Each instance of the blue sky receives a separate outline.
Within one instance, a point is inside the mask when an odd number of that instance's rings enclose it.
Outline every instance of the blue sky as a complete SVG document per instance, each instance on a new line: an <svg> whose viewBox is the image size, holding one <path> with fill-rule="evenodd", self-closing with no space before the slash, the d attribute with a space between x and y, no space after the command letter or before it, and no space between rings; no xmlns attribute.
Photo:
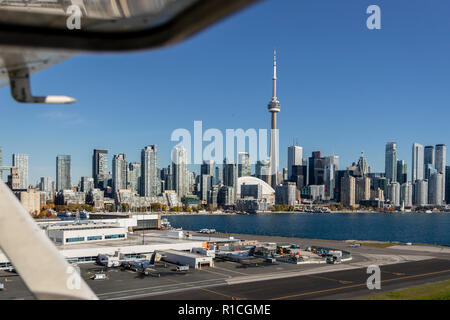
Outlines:
<svg viewBox="0 0 450 320"><path fill-rule="evenodd" d="M324 155L339 154L341 167L349 166L363 151L374 171L384 171L384 149L387 141L397 141L399 150L399 158L411 163L411 144L416 141L425 145L450 142L449 119L450 89L450 37L449 2L438 0L427 1L421 0L372 1L358 0L337 1L287 0L281 1L269 0L240 13L179 45L154 51L120 54L83 54L32 76L34 94L63 94L75 97L79 100L74 105L56 106L18 104L11 99L8 87L0 89L1 113L0 144L4 149L4 162L9 165L12 153L29 153L30 183L34 183L40 176L55 176L55 159L57 154L72 154L72 182L76 183L81 175L91 175L91 155L94 148L107 148L110 154L126 153L128 160L138 161L141 148L149 144L158 144L160 168L169 164L171 147L170 136L175 128L193 129L193 120L202 120L204 128L268 128L270 120L267 105L271 97L272 58L274 46L278 52L278 96L283 108L279 115L281 166L286 166L287 147L295 136L304 150L304 156L309 156L313 150L321 150ZM382 12L382 30L366 29L366 8L372 4L380 5Z"/></svg>

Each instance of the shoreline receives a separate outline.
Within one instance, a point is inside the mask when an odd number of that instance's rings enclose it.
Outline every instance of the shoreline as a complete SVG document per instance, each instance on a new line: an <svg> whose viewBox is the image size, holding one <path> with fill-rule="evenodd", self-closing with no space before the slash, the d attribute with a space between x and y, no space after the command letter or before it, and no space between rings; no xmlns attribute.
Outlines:
<svg viewBox="0 0 450 320"><path fill-rule="evenodd" d="M398 241L363 240L352 239L340 240L327 239L313 238L304 238L295 236L283 235L270 235L256 234L244 233L222 232L216 232L212 234L206 234L199 233L199 231L183 229L183 232L187 232L199 236L208 236L212 237L216 236L221 237L235 237L236 239L249 237L250 239L261 238L265 238L269 241L276 238L285 239L288 243L290 239L291 240L297 240L307 242L324 242L339 243L343 245L349 245L357 243L367 247L378 248L383 249L392 246L404 246L407 248L412 246L416 246L433 247L444 249L448 249L450 245L434 244L414 242L410 245L406 245L406 242Z"/></svg>
<svg viewBox="0 0 450 320"><path fill-rule="evenodd" d="M430 215L435 214L440 214L444 213L446 214L450 213L445 211L428 213L424 212L407 212L395 211L391 212L375 211L364 211L356 210L354 211L342 211L320 212L302 212L290 211L262 212L254 213L222 212L218 213L206 212L186 212L158 213L162 216L191 216L206 215L210 216L231 215L247 215L270 214L306 214L304 213L311 214L349 214L406 214L425 213Z"/></svg>

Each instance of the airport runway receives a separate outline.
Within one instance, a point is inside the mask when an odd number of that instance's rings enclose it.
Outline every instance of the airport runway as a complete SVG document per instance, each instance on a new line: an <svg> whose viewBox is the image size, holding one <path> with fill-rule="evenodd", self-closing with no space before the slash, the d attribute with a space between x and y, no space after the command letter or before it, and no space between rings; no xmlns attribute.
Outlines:
<svg viewBox="0 0 450 320"><path fill-rule="evenodd" d="M381 290L369 290L366 285L366 281L369 276L366 272L366 268L332 272L256 282L217 286L206 288L200 288L168 294L156 295L135 299L200 300L279 300L304 299L350 299L422 284L450 279L450 260L431 259L420 261L381 266Z"/></svg>
<svg viewBox="0 0 450 320"><path fill-rule="evenodd" d="M244 235L234 235L238 238L284 243L295 243L299 245L315 245L351 251L353 259L338 265L318 264L298 265L280 262L255 267L245 268L238 263L225 261L216 261L214 268L192 269L186 275L175 272L175 265L161 263L154 269L161 277L149 276L145 277L129 270L111 269L107 270L107 280L94 281L90 279L95 273L101 272L103 268L92 263L80 264L82 276L100 299L110 300L147 299L169 299L186 300L209 299L350 299L369 295L380 291L373 292L367 289L366 281L369 276L366 272L368 265L381 265L382 292L433 282L450 279L450 248L431 246L399 246L384 248L369 246L353 247L347 242ZM0 271L0 282L5 283L5 289L0 294L0 299L34 299L19 276L5 271Z"/></svg>

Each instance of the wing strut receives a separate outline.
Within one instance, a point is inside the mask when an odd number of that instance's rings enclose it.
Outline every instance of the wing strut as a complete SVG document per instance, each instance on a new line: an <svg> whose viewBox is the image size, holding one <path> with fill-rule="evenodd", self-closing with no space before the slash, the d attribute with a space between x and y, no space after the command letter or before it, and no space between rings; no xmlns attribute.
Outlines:
<svg viewBox="0 0 450 320"><path fill-rule="evenodd" d="M57 104L67 104L72 103L76 101L74 98L66 96L59 96L51 95L39 97L33 96L31 92L30 77L30 73L27 67L16 69L8 69L8 73L10 82L11 93L14 99L19 102L26 103L34 103Z"/></svg>
<svg viewBox="0 0 450 320"><path fill-rule="evenodd" d="M96 296L74 267L70 265L44 232L40 228L7 186L0 179L0 246L3 252L18 272L27 286L37 299L77 299L98 300Z"/></svg>

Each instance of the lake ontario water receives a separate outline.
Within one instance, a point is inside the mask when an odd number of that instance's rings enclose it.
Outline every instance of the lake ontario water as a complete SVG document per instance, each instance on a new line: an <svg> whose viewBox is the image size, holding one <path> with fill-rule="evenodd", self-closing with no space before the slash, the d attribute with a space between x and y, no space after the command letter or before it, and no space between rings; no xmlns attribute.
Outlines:
<svg viewBox="0 0 450 320"><path fill-rule="evenodd" d="M167 217L173 227L196 231L205 228L214 228L218 232L276 236L283 236L303 238L335 240L367 240L407 242L446 245L450 245L450 213L354 213L270 213L268 214L234 215L184 215Z"/></svg>

